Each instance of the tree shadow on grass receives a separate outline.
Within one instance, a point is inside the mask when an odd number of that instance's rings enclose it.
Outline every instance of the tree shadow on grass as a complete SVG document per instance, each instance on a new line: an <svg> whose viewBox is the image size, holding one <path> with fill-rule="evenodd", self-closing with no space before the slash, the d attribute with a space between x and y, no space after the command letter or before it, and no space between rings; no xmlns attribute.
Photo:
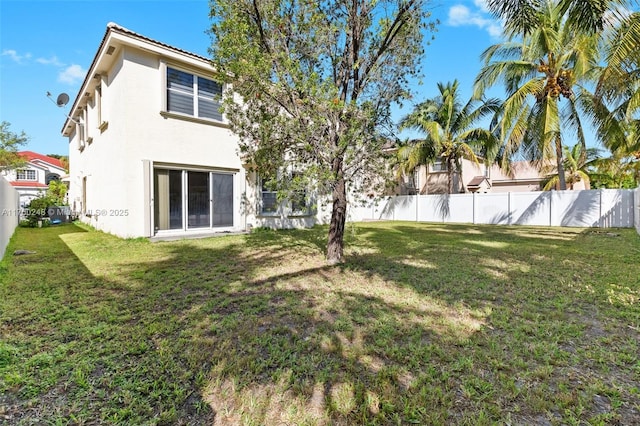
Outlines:
<svg viewBox="0 0 640 426"><path fill-rule="evenodd" d="M509 417L524 423L544 420L547 413L586 405L578 400L556 408L551 401L566 397L561 390L540 386L538 375L551 351L558 351L563 362L561 342L574 336L547 333L567 318L527 276L563 278L552 271L553 260L544 249L552 237L562 250L563 233L530 238L540 257L528 263L514 250L524 239L489 227L399 226L361 225L348 235L347 262L333 267L325 265L322 244L326 229L257 233L246 236L152 244L142 241L124 241L98 233L63 236L61 269L70 281L49 270L53 282L36 290L49 298L33 306L40 315L22 318L8 334L23 358L29 348L56 359L45 364L41 355L35 377L45 384L34 390L35 412L113 423L232 424L445 424L471 422L481 416L495 422ZM28 407L28 382L10 390L20 408ZM41 372L64 358L67 371L49 376ZM25 347L19 347L19 336L32 335ZM32 374L32 370L15 367L19 374ZM527 335L524 346L514 335ZM75 401L63 409L62 401Z"/></svg>

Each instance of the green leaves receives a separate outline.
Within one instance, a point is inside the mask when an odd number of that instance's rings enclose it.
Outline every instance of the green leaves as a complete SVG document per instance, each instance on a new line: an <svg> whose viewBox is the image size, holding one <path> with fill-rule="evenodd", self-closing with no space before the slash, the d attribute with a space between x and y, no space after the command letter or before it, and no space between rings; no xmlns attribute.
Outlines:
<svg viewBox="0 0 640 426"><path fill-rule="evenodd" d="M4 121L0 123L0 170L11 169L23 166L26 162L24 159L17 154L19 148L28 141L28 137L23 131L19 134L9 131L10 123Z"/></svg>

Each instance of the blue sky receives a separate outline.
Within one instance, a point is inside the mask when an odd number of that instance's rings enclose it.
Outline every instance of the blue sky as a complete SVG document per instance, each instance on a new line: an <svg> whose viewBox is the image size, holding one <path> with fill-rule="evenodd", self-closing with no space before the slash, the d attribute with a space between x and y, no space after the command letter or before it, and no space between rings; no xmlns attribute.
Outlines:
<svg viewBox="0 0 640 426"><path fill-rule="evenodd" d="M146 36L188 51L205 56L211 41L206 32L210 25L208 0L144 0L114 1L88 0L58 1L0 0L0 120L9 122L13 132L24 131L30 138L26 149L45 154L68 154L68 140L59 134L69 108L58 108L45 94L50 91L54 100L60 92L68 93L72 103L110 21ZM483 9L483 0L434 0L432 4L433 17L441 21L434 39L426 49L423 68L424 77L422 85L416 87L415 101L419 102L437 94L436 83L459 79L464 97L470 97L474 78L480 68L479 56L484 49L499 41L500 25ZM411 104L406 104L403 109L396 109L394 118L398 119L411 110Z"/></svg>

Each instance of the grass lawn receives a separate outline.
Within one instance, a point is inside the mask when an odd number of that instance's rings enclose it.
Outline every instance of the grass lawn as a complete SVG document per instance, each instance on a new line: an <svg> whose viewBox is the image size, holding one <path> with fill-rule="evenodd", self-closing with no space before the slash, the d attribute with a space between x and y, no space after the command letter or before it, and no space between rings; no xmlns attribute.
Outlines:
<svg viewBox="0 0 640 426"><path fill-rule="evenodd" d="M447 225L394 222L347 225L346 263L327 267L323 255L327 228L293 231L257 231L250 235L155 243L140 239L125 240L74 225L35 229L18 229L0 266L0 424L104 424L329 425L640 424L640 237L632 229L614 230ZM13 256L17 249L34 250L36 254Z"/></svg>

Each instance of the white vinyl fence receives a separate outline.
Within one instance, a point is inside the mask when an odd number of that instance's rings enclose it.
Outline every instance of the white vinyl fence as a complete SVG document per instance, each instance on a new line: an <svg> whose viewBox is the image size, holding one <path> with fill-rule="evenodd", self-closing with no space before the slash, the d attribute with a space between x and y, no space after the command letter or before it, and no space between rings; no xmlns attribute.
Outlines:
<svg viewBox="0 0 640 426"><path fill-rule="evenodd" d="M640 233L640 204L640 189L632 190L603 189L603 190L523 192L472 194L416 195L387 197L370 204L362 206L351 204L349 208L348 221L385 220L401 220L427 222L489 224L612 228L616 227L627 228L638 227Z"/></svg>
<svg viewBox="0 0 640 426"><path fill-rule="evenodd" d="M638 187L635 192L635 204L636 208L635 211L635 225L636 229L640 235L640 187Z"/></svg>
<svg viewBox="0 0 640 426"><path fill-rule="evenodd" d="M19 194L15 189L5 178L0 176L0 260L3 256L9 241L18 225L20 208L19 201Z"/></svg>

